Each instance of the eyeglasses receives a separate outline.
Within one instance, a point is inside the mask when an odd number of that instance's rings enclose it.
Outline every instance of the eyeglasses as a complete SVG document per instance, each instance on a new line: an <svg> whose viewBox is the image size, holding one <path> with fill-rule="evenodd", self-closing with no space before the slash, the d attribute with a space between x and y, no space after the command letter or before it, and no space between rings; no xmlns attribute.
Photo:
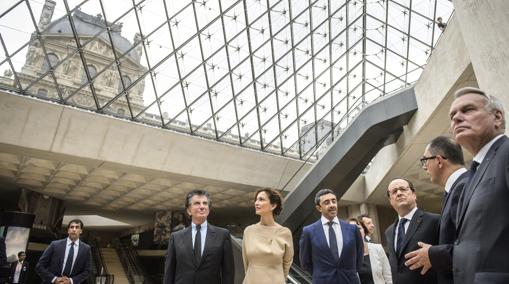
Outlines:
<svg viewBox="0 0 509 284"><path fill-rule="evenodd" d="M435 155L433 156L428 157L422 156L424 157L420 158L420 163L422 167L424 167L427 161L430 160L434 159L438 156Z"/></svg>
<svg viewBox="0 0 509 284"><path fill-rule="evenodd" d="M439 155L436 155L428 157L422 156L424 157L420 158L420 163L423 168L426 164L428 160L436 159L436 158L440 156L441 157L443 158L441 159L447 160L447 158L443 156Z"/></svg>
<svg viewBox="0 0 509 284"><path fill-rule="evenodd" d="M398 191L405 192L410 191L408 190L412 190L408 187L400 187L396 188L391 189L393 190L388 190L387 192L389 196L391 196L396 195Z"/></svg>

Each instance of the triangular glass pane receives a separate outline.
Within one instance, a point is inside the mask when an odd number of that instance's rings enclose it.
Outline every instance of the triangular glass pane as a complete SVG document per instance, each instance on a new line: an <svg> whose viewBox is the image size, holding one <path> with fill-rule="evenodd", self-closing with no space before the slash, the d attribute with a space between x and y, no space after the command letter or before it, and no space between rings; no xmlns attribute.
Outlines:
<svg viewBox="0 0 509 284"><path fill-rule="evenodd" d="M211 99L214 110L216 112L220 111L225 105L229 103L233 103L233 98L231 90L231 86L229 83L229 78L225 78L220 82L215 85L211 91Z"/></svg>
<svg viewBox="0 0 509 284"><path fill-rule="evenodd" d="M31 40L32 34L35 30L34 23L30 20L31 18L30 10L25 3L20 3L11 10L0 18L0 33L9 54L13 54ZM9 3L2 3L2 6L4 6Z"/></svg>
<svg viewBox="0 0 509 284"><path fill-rule="evenodd" d="M253 86L250 86L241 93L237 95L235 101L237 105L237 110L240 118L241 117L242 117L255 108L256 104L256 102L254 98L254 91L252 87Z"/></svg>
<svg viewBox="0 0 509 284"><path fill-rule="evenodd" d="M288 127L296 121L297 117L297 112L296 107L295 100L293 100L283 108L281 110L280 115L282 131Z"/></svg>
<svg viewBox="0 0 509 284"><path fill-rule="evenodd" d="M172 121L183 114L185 114L186 120L187 122L187 112L185 108L186 107L183 95L181 90L179 86L172 89L166 93L160 96L161 109L165 123L171 122ZM153 103L148 101L147 101L147 103Z"/></svg>
<svg viewBox="0 0 509 284"><path fill-rule="evenodd" d="M197 31L192 5L186 5L183 9L176 13L171 17L170 22L174 38L176 48L180 48L182 45L193 37L195 37Z"/></svg>
<svg viewBox="0 0 509 284"><path fill-rule="evenodd" d="M260 120L262 125L266 123L266 122L274 117L278 117L277 116L278 111L276 98L275 94L272 96L270 96L266 99L259 105L258 110L260 116Z"/></svg>
<svg viewBox="0 0 509 284"><path fill-rule="evenodd" d="M220 50L206 62L206 70L210 86L215 89L223 89L216 86L214 86L217 82L223 79L228 78L227 74L229 69L228 68L227 59L226 55L225 48L223 48Z"/></svg>
<svg viewBox="0 0 509 284"><path fill-rule="evenodd" d="M198 99L191 105L189 105L189 109L191 120L193 126L193 130L201 129L206 128L202 133L207 133L211 130L215 132L215 130L212 119L212 114L210 104L210 100L207 94Z"/></svg>
<svg viewBox="0 0 509 284"><path fill-rule="evenodd" d="M243 144L250 140L254 141L258 141L258 145L260 141L260 137L258 132L259 128L257 115L255 110L249 112L246 116L239 121L239 123L241 134L241 140Z"/></svg>
<svg viewBox="0 0 509 284"><path fill-rule="evenodd" d="M227 132L227 135L235 135L236 137L235 139L238 141L239 132L236 125L238 120L236 119L234 103L231 102L226 105L222 107L222 109L217 112L215 116L216 122L216 126L218 130L220 136Z"/></svg>

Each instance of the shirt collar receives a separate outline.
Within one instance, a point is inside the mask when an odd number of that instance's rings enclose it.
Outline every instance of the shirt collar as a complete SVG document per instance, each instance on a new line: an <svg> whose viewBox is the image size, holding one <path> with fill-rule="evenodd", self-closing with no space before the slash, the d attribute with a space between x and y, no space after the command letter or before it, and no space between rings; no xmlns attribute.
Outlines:
<svg viewBox="0 0 509 284"><path fill-rule="evenodd" d="M200 225L200 230L208 228L207 227L207 220L205 220L205 222ZM192 223L192 229L195 230L196 230L196 224Z"/></svg>
<svg viewBox="0 0 509 284"><path fill-rule="evenodd" d="M453 185L456 181L463 173L467 171L467 169L462 167L458 169L449 176L446 182L445 186L445 190L448 194L449 193Z"/></svg>
<svg viewBox="0 0 509 284"><path fill-rule="evenodd" d="M492 139L492 140L483 146L478 153L474 156L473 160L481 164L485 157L487 153L493 144L505 134L500 134Z"/></svg>
<svg viewBox="0 0 509 284"><path fill-rule="evenodd" d="M322 225L329 225L327 224L331 221L329 220L322 215L321 218ZM332 222L336 224L339 224L339 220L337 216L333 218Z"/></svg>
<svg viewBox="0 0 509 284"><path fill-rule="evenodd" d="M68 236L67 241L67 246L68 246L73 242ZM79 239L74 242L76 246L79 246Z"/></svg>
<svg viewBox="0 0 509 284"><path fill-rule="evenodd" d="M412 220L413 216L417 210L418 209L417 206L413 208L409 213L404 216L398 216L399 218L399 220L403 218L407 219L408 221Z"/></svg>

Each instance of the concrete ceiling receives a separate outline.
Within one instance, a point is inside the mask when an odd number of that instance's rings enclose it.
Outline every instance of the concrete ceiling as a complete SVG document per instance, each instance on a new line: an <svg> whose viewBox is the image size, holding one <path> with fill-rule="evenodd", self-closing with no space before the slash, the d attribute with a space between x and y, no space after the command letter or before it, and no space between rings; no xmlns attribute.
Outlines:
<svg viewBox="0 0 509 284"><path fill-rule="evenodd" d="M0 152L0 179L18 187L22 187L64 200L71 201L84 205L96 206L104 210L130 209L135 210L149 210L182 209L183 198L188 191L198 188L203 188L208 190L214 198L214 207L219 208L227 207L232 209L251 206L251 194L255 187L195 178L174 177L166 173L145 173L123 167L115 168L105 163L93 167L86 165L39 158L31 156Z"/></svg>

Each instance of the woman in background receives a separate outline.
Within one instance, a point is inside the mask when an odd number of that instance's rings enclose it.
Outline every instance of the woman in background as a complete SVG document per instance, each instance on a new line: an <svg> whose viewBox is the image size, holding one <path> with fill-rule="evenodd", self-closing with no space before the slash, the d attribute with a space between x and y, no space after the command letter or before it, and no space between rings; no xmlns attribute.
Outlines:
<svg viewBox="0 0 509 284"><path fill-rule="evenodd" d="M282 209L282 198L279 192L273 189L268 188L264 188L256 191L254 203L256 214L260 216L260 222L249 226L244 231L244 235L242 245L242 253L245 271L244 284L262 284L266 283L285 284L293 259L293 241L291 233L289 229L275 222L275 216L279 215Z"/></svg>
<svg viewBox="0 0 509 284"><path fill-rule="evenodd" d="M359 272L359 277L362 284L392 284L392 278L390 265L388 259L382 246L378 244L366 242L365 237L365 232L367 232L367 228L363 224L363 223L354 218L350 218L348 223L352 224L357 225L361 233L362 238L364 242L364 255L363 262L361 268Z"/></svg>

